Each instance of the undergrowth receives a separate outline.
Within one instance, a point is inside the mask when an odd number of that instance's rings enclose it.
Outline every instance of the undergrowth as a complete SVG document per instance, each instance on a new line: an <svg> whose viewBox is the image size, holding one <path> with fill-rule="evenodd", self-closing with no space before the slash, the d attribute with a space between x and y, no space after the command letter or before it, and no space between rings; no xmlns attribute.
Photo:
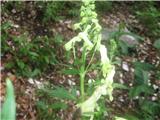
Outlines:
<svg viewBox="0 0 160 120"><path fill-rule="evenodd" d="M53 38L45 36L41 37L37 37L31 40L30 39L28 36L28 33L25 33L18 36L10 35L8 31L12 28L12 23L8 22L2 24L2 56L6 58L7 63L5 63L5 66L6 70L17 70L15 71L11 71L13 72L17 74L17 75L29 77L34 77L41 74L43 72L47 70L50 66L50 65L54 66L58 62L56 56L56 51L55 49L56 45L59 46L59 42L62 41L63 41L63 37L59 35L57 35ZM8 55L12 57L10 58L7 57Z"/></svg>

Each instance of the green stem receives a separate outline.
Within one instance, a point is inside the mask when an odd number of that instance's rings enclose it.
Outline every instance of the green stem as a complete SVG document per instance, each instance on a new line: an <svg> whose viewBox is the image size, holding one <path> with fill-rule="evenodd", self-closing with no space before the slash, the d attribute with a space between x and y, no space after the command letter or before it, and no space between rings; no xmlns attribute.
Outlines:
<svg viewBox="0 0 160 120"><path fill-rule="evenodd" d="M81 57L82 63L82 64L80 68L80 75L79 73L80 77L80 88L82 101L84 101L84 96L85 92L84 87L84 82L86 71L85 71L86 57L86 49L87 48L83 47L82 58Z"/></svg>
<svg viewBox="0 0 160 120"><path fill-rule="evenodd" d="M85 76L85 72L81 73L80 74L80 88L82 101L84 101L84 82Z"/></svg>
<svg viewBox="0 0 160 120"><path fill-rule="evenodd" d="M96 42L93 48L93 52L90 60L87 66L85 71L88 71L89 67L90 67L91 63L92 62L96 51L96 47L97 43Z"/></svg>
<svg viewBox="0 0 160 120"><path fill-rule="evenodd" d="M88 64L86 68L86 70L87 72L89 68L94 57L95 53L95 51L94 51Z"/></svg>

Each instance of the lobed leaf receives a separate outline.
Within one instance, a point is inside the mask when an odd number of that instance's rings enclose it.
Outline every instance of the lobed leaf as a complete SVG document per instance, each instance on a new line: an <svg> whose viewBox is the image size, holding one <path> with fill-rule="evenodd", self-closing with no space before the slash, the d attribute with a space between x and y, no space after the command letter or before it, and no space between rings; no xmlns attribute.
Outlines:
<svg viewBox="0 0 160 120"><path fill-rule="evenodd" d="M51 90L49 90L45 89L44 92L45 92L51 96L51 97L55 97L61 99L74 100L76 100L76 97L70 93L63 87L59 87L55 86L55 89Z"/></svg>

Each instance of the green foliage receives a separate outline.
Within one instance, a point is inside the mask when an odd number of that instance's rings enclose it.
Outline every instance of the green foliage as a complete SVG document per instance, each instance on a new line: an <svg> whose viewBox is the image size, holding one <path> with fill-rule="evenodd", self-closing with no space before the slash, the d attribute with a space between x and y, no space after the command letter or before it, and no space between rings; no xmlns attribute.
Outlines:
<svg viewBox="0 0 160 120"><path fill-rule="evenodd" d="M62 12L63 11L65 7L64 6L64 2L60 1L59 2L55 1L50 1L49 3L48 1L44 7L43 5L44 9L44 16L43 20L44 22L51 21L57 21L63 18L63 16L61 16Z"/></svg>
<svg viewBox="0 0 160 120"><path fill-rule="evenodd" d="M99 46L99 43L96 43L97 39L99 39L98 41L100 42L100 38L99 38L98 33L99 33L101 28L98 23L98 19L97 21L96 16L97 16L95 12L91 12L93 8L94 11L94 5L91 5L87 8L87 5L90 5L88 4L86 2L86 5L82 6L81 9L81 13L82 21L79 23L75 24L75 29L79 29L84 32L81 32L75 37L68 42L65 46L66 50L68 51L72 49L73 47L73 52L76 51L75 50L74 46L76 42L79 42L84 41L84 44L82 48L83 50L81 58L77 58L76 54L74 53L74 57L75 61L80 61L78 65L79 65L80 69L79 70L78 69L81 80L81 93L84 94L84 79L86 71L85 69L86 56L90 50L94 47L93 52L96 47L93 46ZM93 40L94 44L90 41L90 39ZM93 23L93 25L91 26L88 24ZM92 57L94 55L93 53ZM92 28L92 32L91 30ZM73 69L75 69L74 67ZM92 61L92 58L91 59Z"/></svg>
<svg viewBox="0 0 160 120"><path fill-rule="evenodd" d="M1 29L1 35L2 33L1 40L1 46L2 46L1 48L2 54L6 54L2 52L4 51L7 52L11 49L10 48L8 44L6 44L6 40L9 39L8 29L12 28L11 27L11 23L10 22L6 22L2 24Z"/></svg>
<svg viewBox="0 0 160 120"><path fill-rule="evenodd" d="M139 85L146 84L148 84L148 80L149 78L148 73L149 75L149 71L154 69L154 66L148 63L143 62L145 63L139 62L135 62L134 64L135 70L134 75L135 73L135 83Z"/></svg>
<svg viewBox="0 0 160 120"><path fill-rule="evenodd" d="M9 79L6 79L6 97L2 108L1 115L1 119L4 120L16 120L16 106L14 93L14 89L12 83Z"/></svg>
<svg viewBox="0 0 160 120"><path fill-rule="evenodd" d="M76 100L76 97L70 93L63 87L54 86L56 87L52 90L47 89L49 90L45 89L44 88L44 92L47 92L45 93L52 97L55 97L61 99L75 100Z"/></svg>
<svg viewBox="0 0 160 120"><path fill-rule="evenodd" d="M124 23L121 23L118 28L119 29L116 29L112 32L109 33L109 37L106 43L109 53L108 52L110 59L112 59L112 55L110 54L118 55L122 55L120 54L127 55L132 54L131 50L132 51L134 51L134 48L135 50L137 44L136 43L140 42L138 41L143 41L143 38L138 35L131 32L127 30L126 31L126 27ZM122 35L123 36L126 36L125 40L121 40ZM134 40L127 41L128 38L129 40L131 36L133 40L134 38Z"/></svg>
<svg viewBox="0 0 160 120"><path fill-rule="evenodd" d="M75 17L79 15L79 10L81 3L78 1L71 1L73 2L67 1L68 2L64 1L51 1L46 3L44 2L39 2L39 4L41 4L43 12L43 21L44 23L54 21L58 21L63 19L67 16L72 17L74 16ZM65 14L64 12L65 10Z"/></svg>
<svg viewBox="0 0 160 120"><path fill-rule="evenodd" d="M160 106L159 102L156 102L144 100L145 101L140 101L141 107L142 115L145 119L146 120L152 119L151 120L155 118L157 114L157 117L159 115L158 111L160 110Z"/></svg>
<svg viewBox="0 0 160 120"><path fill-rule="evenodd" d="M62 73L70 75L78 75L79 73L80 72L76 69L66 69L62 70Z"/></svg>
<svg viewBox="0 0 160 120"><path fill-rule="evenodd" d="M118 47L116 41L113 39L112 38L109 42L109 48L108 46L109 50L109 54L108 52L109 56L109 57L112 61L113 57L117 54L117 52Z"/></svg>
<svg viewBox="0 0 160 120"><path fill-rule="evenodd" d="M113 87L116 89L124 89L128 90L130 88L122 84L118 83L113 83Z"/></svg>
<svg viewBox="0 0 160 120"><path fill-rule="evenodd" d="M57 45L61 45L62 44L64 39L62 35L58 34L57 33L54 37L54 41Z"/></svg>
<svg viewBox="0 0 160 120"><path fill-rule="evenodd" d="M67 51L67 61L69 61L73 52L73 64L65 65L69 68L63 68L61 73L68 75L77 75L80 79L80 88L81 94L80 99L77 99L75 88L70 91L61 86L60 87L54 86L48 86L45 88L38 91L39 100L36 104L38 115L37 119L44 120L60 119L55 113L60 110L66 110L69 106L65 103L69 100L75 101L79 110L81 108L82 118L86 119L105 120L108 116L108 109L105 104L106 100L105 96L106 94L109 100L113 100L112 93L114 88L129 90L129 97L137 102L137 109L134 115L130 114L124 115L121 117L115 117L115 120L153 120L160 110L160 101L152 101L148 99L155 91L149 84L149 72L155 69L154 66L147 63L136 62L133 64L135 68L134 75L134 86L130 88L122 84L113 83L113 77L115 73L115 69L113 64L114 60L114 56L122 53L129 56L130 50L135 48L135 46L131 45L124 41L120 40L121 35L129 35L141 40L142 38L130 32L124 32L125 26L124 24L120 24L119 29L111 33L107 45L107 49L101 42L101 27L98 22L96 10L99 12L107 12L111 10L113 1L97 1L95 2L91 0L84 0L81 2L66 2L59 1L41 2L37 2L36 5L40 5L40 9L42 9L42 18L44 23L62 20L66 14L70 16L78 16L79 12L79 8L81 5L80 16L80 22L74 25L76 31L80 31L77 36L73 37L70 41L65 44L65 48ZM53 65L58 63L56 55L57 46L60 47L63 42L63 35L56 34L53 38L45 36L41 37L37 37L31 40L30 41L27 32L18 36L9 35L9 31L13 27L11 22L2 23L1 29L2 33L1 41L2 43L2 56L6 57L7 62L5 65L5 69L11 69L20 75L29 77L33 77L41 74L41 72L45 71ZM159 8L155 6L154 2L150 2L143 10L137 10L136 14L139 19L148 29L148 33L157 38L160 34L159 20L160 16ZM15 102L12 83L7 79L7 95L2 111L2 120L11 119L6 117L12 117L13 120L15 119ZM2 6L2 11L6 11L8 14L14 8L19 11L26 8L22 4L22 2L8 2ZM91 79L86 75L93 70L98 71L98 72L94 78ZM153 46L157 49L160 49L160 40L159 39L155 41ZM160 72L156 70L157 74L156 79L160 79ZM11 55L11 59L9 59L4 55ZM8 112L12 109L14 110L8 116ZM140 99L135 100L136 96ZM101 60L98 60L100 56Z"/></svg>
<svg viewBox="0 0 160 120"><path fill-rule="evenodd" d="M160 70L157 70L156 72L156 76L157 80L160 80Z"/></svg>
<svg viewBox="0 0 160 120"><path fill-rule="evenodd" d="M153 89L150 87L146 85L140 85L136 86L131 89L130 90L129 96L130 95L132 97L140 96L141 94L142 93L146 95L150 95L153 94Z"/></svg>
<svg viewBox="0 0 160 120"><path fill-rule="evenodd" d="M155 41L153 45L155 48L160 49L160 39L159 39Z"/></svg>
<svg viewBox="0 0 160 120"><path fill-rule="evenodd" d="M66 104L65 104L61 102L58 102L54 103L56 102L49 103L45 100L40 100L42 101L38 101L36 104L38 114L37 112L37 118L40 120L46 120L47 119L48 120L59 119L58 116L56 116L55 112L60 109L66 109ZM56 105L59 104L59 106Z"/></svg>
<svg viewBox="0 0 160 120"><path fill-rule="evenodd" d="M123 54L128 54L129 52L129 47L130 47L127 43L123 41L119 41L118 43L120 47Z"/></svg>
<svg viewBox="0 0 160 120"><path fill-rule="evenodd" d="M34 77L41 74L41 72L46 71L50 66L51 64L52 66L54 65L58 62L56 56L56 49L55 51L56 45L59 47L63 40L63 38L62 36L57 34L54 38L50 38L46 36L38 37L31 40L28 40L31 38L29 38L27 33L17 36L9 35L8 31L11 27L12 24L10 23L6 23L2 24L2 55L10 54L11 56L11 58L7 60L7 64L6 62L5 67L7 69L15 69L17 74L20 75L28 77Z"/></svg>
<svg viewBox="0 0 160 120"><path fill-rule="evenodd" d="M79 15L81 4L81 2L79 1L73 1L69 2L69 0L66 4L66 8L68 6L69 11L68 9L68 15L72 17L78 17Z"/></svg>
<svg viewBox="0 0 160 120"><path fill-rule="evenodd" d="M96 110L94 113L95 117L93 118L96 120L106 120L106 119L108 116L108 112L107 107L105 103L106 101L104 100L106 99L102 97L97 103L98 103Z"/></svg>
<svg viewBox="0 0 160 120"><path fill-rule="evenodd" d="M147 95L149 95L153 93L153 89L147 84L149 84L148 80L149 78L148 74L149 76L149 71L153 69L154 68L151 64L138 62L136 62L134 63L135 69L134 73L135 77L135 81L134 82L136 86L131 89L130 88L130 93L129 93L131 97L135 97L141 95L141 93L144 93L145 97Z"/></svg>
<svg viewBox="0 0 160 120"><path fill-rule="evenodd" d="M68 92L64 87L60 86L62 87L52 86L47 86L42 89L39 89L37 92L38 97L41 98L36 104L36 107L38 111L38 119L42 120L46 120L46 119L48 120L59 119L59 116L56 115L56 112L59 110L64 110L68 108L68 105L66 103L67 100L72 100L76 101L76 99L77 101L76 96L74 92L74 90L73 88L71 92Z"/></svg>
<svg viewBox="0 0 160 120"><path fill-rule="evenodd" d="M71 1L73 2L67 1L47 1L49 2L43 1L37 1L33 3L33 8L32 9L36 11L35 17L39 19L38 20L43 22L43 24L50 22L56 22L65 18L66 16L71 17L75 17L79 15L79 11L81 3L82 2L76 1ZM16 10L16 13L23 11L27 14L31 11L28 10L28 4L27 2L13 1L7 1L2 4L2 11L5 12L10 15L11 15L15 14L11 12L13 9Z"/></svg>
<svg viewBox="0 0 160 120"><path fill-rule="evenodd" d="M19 11L23 11L24 9L24 2L16 1L4 1L6 2L2 3L2 11L8 14L10 14L12 9L16 9L15 8Z"/></svg>
<svg viewBox="0 0 160 120"><path fill-rule="evenodd" d="M137 101L138 101L138 108L136 113L138 118L141 119L147 120L151 120L155 119L158 115L157 111L159 111L160 109L159 101L152 101L148 99L148 97L153 95L155 91L154 90L149 84L149 71L153 70L156 68L152 65L147 63L136 62L134 63L135 69L135 73L134 71L135 77L134 86L130 89L129 94L130 97L132 98L139 97Z"/></svg>
<svg viewBox="0 0 160 120"><path fill-rule="evenodd" d="M144 24L144 26L146 26L148 30L147 35L148 35L155 38L159 38L160 36L160 23L159 25L160 17L160 9L158 8L159 4L158 2L154 1L148 1L144 3L143 1L140 5L139 3L139 5L135 4L137 6L136 13L137 17L140 21L140 22ZM140 9L141 8L143 9Z"/></svg>

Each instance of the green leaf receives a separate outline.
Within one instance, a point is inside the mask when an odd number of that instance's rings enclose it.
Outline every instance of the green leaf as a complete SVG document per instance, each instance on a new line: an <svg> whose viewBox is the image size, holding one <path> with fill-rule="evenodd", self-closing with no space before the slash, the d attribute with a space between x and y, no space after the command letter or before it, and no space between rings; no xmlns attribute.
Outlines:
<svg viewBox="0 0 160 120"><path fill-rule="evenodd" d="M40 109L47 110L48 107L47 104L46 104L42 101L37 101L36 106Z"/></svg>
<svg viewBox="0 0 160 120"><path fill-rule="evenodd" d="M111 60L115 55L117 51L118 46L117 45L116 41L113 39L110 40L109 51L109 56Z"/></svg>
<svg viewBox="0 0 160 120"><path fill-rule="evenodd" d="M154 114L157 113L158 114L159 109L160 111L160 104L156 103L158 102L148 101L147 100L143 101L143 103L141 105L141 109L145 112L150 114Z"/></svg>
<svg viewBox="0 0 160 120"><path fill-rule="evenodd" d="M126 118L128 120L139 120L139 118L137 118L137 117L133 115L128 114L123 117Z"/></svg>
<svg viewBox="0 0 160 120"><path fill-rule="evenodd" d="M10 23L12 22L5 22L3 25L2 23L1 30L5 30L10 28L12 24Z"/></svg>
<svg viewBox="0 0 160 120"><path fill-rule="evenodd" d="M22 61L18 59L16 60L18 67L19 65L20 69L23 69L25 67L25 63Z"/></svg>
<svg viewBox="0 0 160 120"><path fill-rule="evenodd" d="M155 48L160 49L160 39L159 39L155 41L153 45Z"/></svg>
<svg viewBox="0 0 160 120"><path fill-rule="evenodd" d="M51 53L50 60L50 64L52 65L54 65L59 62L56 60L56 55L53 53Z"/></svg>
<svg viewBox="0 0 160 120"><path fill-rule="evenodd" d="M36 69L38 68L34 69L34 70L31 74L31 75L29 76L34 77L39 74L41 73L40 69Z"/></svg>
<svg viewBox="0 0 160 120"><path fill-rule="evenodd" d="M150 73L146 71L142 71L143 75L142 73L143 77L144 84L148 84L149 74Z"/></svg>
<svg viewBox="0 0 160 120"><path fill-rule="evenodd" d="M148 63L144 62L134 62L133 64L135 68L138 68L146 71L150 71L150 70L154 69L154 66Z"/></svg>
<svg viewBox="0 0 160 120"><path fill-rule="evenodd" d="M76 90L77 90L76 87L72 86L71 90L71 94L74 96L76 96L77 95Z"/></svg>
<svg viewBox="0 0 160 120"><path fill-rule="evenodd" d="M115 88L124 89L128 90L130 88L122 84L118 83L113 83L113 87Z"/></svg>
<svg viewBox="0 0 160 120"><path fill-rule="evenodd" d="M75 75L79 74L79 70L75 69L66 69L62 70L62 73L69 75Z"/></svg>
<svg viewBox="0 0 160 120"><path fill-rule="evenodd" d="M152 94L154 92L152 88L147 85L143 84L143 85L136 86L130 89L129 94L129 95L131 98L134 97L138 96L142 93L147 94Z"/></svg>
<svg viewBox="0 0 160 120"><path fill-rule="evenodd" d="M45 89L44 92L45 92L51 96L51 97L55 97L61 99L75 100L76 100L76 97L74 96L70 93L63 87L58 87L56 85L54 90L49 90Z"/></svg>
<svg viewBox="0 0 160 120"><path fill-rule="evenodd" d="M160 80L160 70L156 72L156 79L159 80Z"/></svg>
<svg viewBox="0 0 160 120"><path fill-rule="evenodd" d="M154 66L150 64L147 63L137 62L132 63L134 64L135 70L134 75L135 73L135 83L140 85L141 84L148 84L149 74L148 70L149 71L155 68L154 67Z"/></svg>
<svg viewBox="0 0 160 120"><path fill-rule="evenodd" d="M82 64L82 60L77 58L74 60L74 65L76 66Z"/></svg>
<svg viewBox="0 0 160 120"><path fill-rule="evenodd" d="M128 54L128 50L129 46L123 41L119 40L118 44L120 45L121 49L123 54Z"/></svg>
<svg viewBox="0 0 160 120"><path fill-rule="evenodd" d="M35 52L29 52L30 55L36 57L40 56Z"/></svg>
<svg viewBox="0 0 160 120"><path fill-rule="evenodd" d="M8 78L6 81L6 88L7 86L6 92L6 96L5 101L3 105L1 114L2 120L15 120L16 118L16 106L14 93L14 89L12 83Z"/></svg>
<svg viewBox="0 0 160 120"><path fill-rule="evenodd" d="M67 108L67 104L66 104L63 102L56 102L54 103L50 105L49 104L49 108L56 109L66 109Z"/></svg>
<svg viewBox="0 0 160 120"><path fill-rule="evenodd" d="M14 67L15 65L16 64L12 61L11 61L7 63L5 63L5 68L10 69Z"/></svg>
<svg viewBox="0 0 160 120"><path fill-rule="evenodd" d="M55 43L60 44L63 42L63 36L59 34L56 34L54 38Z"/></svg>

